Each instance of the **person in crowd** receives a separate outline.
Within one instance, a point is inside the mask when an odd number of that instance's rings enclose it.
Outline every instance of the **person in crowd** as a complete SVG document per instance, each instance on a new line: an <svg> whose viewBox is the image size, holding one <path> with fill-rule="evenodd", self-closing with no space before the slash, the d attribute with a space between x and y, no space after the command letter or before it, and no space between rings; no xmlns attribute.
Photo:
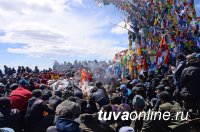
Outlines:
<svg viewBox="0 0 200 132"><path fill-rule="evenodd" d="M111 98L111 105L112 111L116 113L117 115L117 113L130 112L131 110L131 106L130 108L129 104L123 103L123 97L117 95L113 95ZM113 124L111 125L113 129L117 131L120 128L125 125L125 126L130 125L130 120L126 121L121 120L121 118L119 118L123 115L120 115L117 121L110 121L109 123Z"/></svg>
<svg viewBox="0 0 200 132"><path fill-rule="evenodd" d="M0 97L5 94L5 88L6 86L2 83L0 83Z"/></svg>
<svg viewBox="0 0 200 132"><path fill-rule="evenodd" d="M134 87L135 95L139 95L144 99L145 103L145 105L144 110L147 111L151 108L153 107L151 103L151 102L147 96L147 87L141 84L137 84L139 85L136 85L135 89Z"/></svg>
<svg viewBox="0 0 200 132"><path fill-rule="evenodd" d="M61 98L55 95L54 95L50 97L48 103L49 103L49 107L54 111L55 111L57 106L62 102Z"/></svg>
<svg viewBox="0 0 200 132"><path fill-rule="evenodd" d="M156 94L157 94L157 98L152 99L153 107L154 110L158 110L160 103L161 103L159 98L159 94L164 91L165 91L165 89L164 85L160 84L162 85L157 86L155 90Z"/></svg>
<svg viewBox="0 0 200 132"><path fill-rule="evenodd" d="M26 111L27 106L28 104L28 100L32 97L32 93L28 90L27 91L28 86L28 82L24 79L22 79L19 81L19 85L18 88L14 90L10 93L11 105L12 108L16 108L16 109L20 110L20 113L25 113Z"/></svg>
<svg viewBox="0 0 200 132"><path fill-rule="evenodd" d="M172 67L173 72L172 70L174 77L174 85L175 85L177 90L180 90L180 82L181 74L186 65L186 59L184 55L184 54L181 53L177 55L176 61L177 65L176 63L176 67L174 70Z"/></svg>
<svg viewBox="0 0 200 132"><path fill-rule="evenodd" d="M100 108L104 105L106 105L110 102L109 101L108 95L107 95L105 90L101 88L96 88L98 87L94 88L93 89L90 94L90 99L95 101L96 103L97 101L97 105L98 104Z"/></svg>
<svg viewBox="0 0 200 132"><path fill-rule="evenodd" d="M138 84L138 79L133 79L130 84L132 85L132 89L133 88Z"/></svg>
<svg viewBox="0 0 200 132"><path fill-rule="evenodd" d="M54 111L50 109L46 103L41 99L42 97L42 91L39 89L35 89L37 90L33 90L32 93L33 97L29 99L28 104L28 106L26 111L24 127L25 127L25 132L41 132L45 131L48 127L48 126L53 125L53 124L54 119L53 118L48 118L52 115L50 114L54 114ZM48 119L46 121L47 117ZM39 125L42 124L44 125Z"/></svg>
<svg viewBox="0 0 200 132"><path fill-rule="evenodd" d="M117 85L117 81L115 77L112 77L111 80L109 90L110 95L111 94L116 92Z"/></svg>
<svg viewBox="0 0 200 132"><path fill-rule="evenodd" d="M140 114L139 113L143 111L145 106L145 102L142 96L138 95L137 95L133 98L132 105L134 109L134 112L135 110L137 114L138 112L138 116ZM133 128L134 128L135 132L140 132L143 126L143 117L145 116L141 115L143 116L138 117L140 116L136 117L137 118L133 117L131 117L135 119L134 120L133 119L130 126Z"/></svg>
<svg viewBox="0 0 200 132"><path fill-rule="evenodd" d="M181 81L180 82L183 89L182 88L180 95L181 93L182 100L183 98L184 103L183 105L185 110L188 111L190 109L192 109L192 111L199 114L200 113L196 112L200 110L200 91L199 87L200 77L200 61L198 53L196 57L197 58L192 59L187 63L186 67L183 71L180 78Z"/></svg>
<svg viewBox="0 0 200 132"><path fill-rule="evenodd" d="M58 117L57 116L62 109L68 109L72 111L73 113L72 117L74 118L72 119L78 118L81 112L80 105L79 104L74 101L76 100L72 101L68 99L65 100L56 107L56 111L54 112L56 113L55 116L55 120L53 121L56 121Z"/></svg>
<svg viewBox="0 0 200 132"><path fill-rule="evenodd" d="M11 102L9 98L7 97L0 97L0 128L6 127L13 128L16 132L20 132L19 125L20 121L19 123L19 116L20 118L19 111L20 110L15 109L11 109Z"/></svg>
<svg viewBox="0 0 200 132"><path fill-rule="evenodd" d="M0 78L4 77L3 76L3 73L1 69L0 70Z"/></svg>
<svg viewBox="0 0 200 132"><path fill-rule="evenodd" d="M185 121L180 119L184 116L185 118L185 115L180 115L182 114L177 115L177 112L180 112L182 108L180 106L178 102L173 101L170 95L167 91L164 91L159 94L159 98L161 103L159 106L159 108L158 112L162 112L160 113L162 114L166 112L169 112L169 119L167 120L163 120L165 119L158 117L161 115L155 115L154 119L145 120L143 124L142 131L145 132L162 131L167 132L169 131L178 132L180 131L185 132L189 131L188 125L184 123Z"/></svg>
<svg viewBox="0 0 200 132"><path fill-rule="evenodd" d="M151 84L149 84L145 87L147 88L146 93L147 99L151 101L153 98L156 98L155 87Z"/></svg>
<svg viewBox="0 0 200 132"><path fill-rule="evenodd" d="M128 88L127 87L125 84L122 84L120 87L120 91L122 95L123 99L124 104L125 103L129 103L130 101L131 99L132 101L133 96L133 92Z"/></svg>
<svg viewBox="0 0 200 132"><path fill-rule="evenodd" d="M35 74L39 74L39 70L37 66L35 66L34 72Z"/></svg>
<svg viewBox="0 0 200 132"><path fill-rule="evenodd" d="M61 109L57 114L57 117L55 121L55 126L51 126L48 128L47 128L46 132L80 132L79 123L74 121L73 119L74 119L73 115L74 115L72 110L65 108Z"/></svg>
<svg viewBox="0 0 200 132"><path fill-rule="evenodd" d="M101 132L103 131L108 132L106 131L112 132L113 130L109 127L110 126L103 123L99 120L98 119L98 114L81 114L79 118L74 121L78 122L80 124L80 128L82 132L92 132L90 131ZM106 109L105 107L103 108ZM106 106L108 105L104 105Z"/></svg>
<svg viewBox="0 0 200 132"><path fill-rule="evenodd" d="M130 85L131 81L131 76L130 75L126 75L124 83L125 84L127 88L131 89L132 87L131 83Z"/></svg>

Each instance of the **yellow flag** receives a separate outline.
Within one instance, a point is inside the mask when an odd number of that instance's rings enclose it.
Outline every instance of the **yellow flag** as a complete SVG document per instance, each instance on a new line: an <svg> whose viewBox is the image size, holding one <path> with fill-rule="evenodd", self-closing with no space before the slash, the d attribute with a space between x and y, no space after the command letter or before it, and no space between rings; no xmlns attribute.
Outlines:
<svg viewBox="0 0 200 132"><path fill-rule="evenodd" d="M177 15L175 13L173 16L173 25L177 25L178 24Z"/></svg>

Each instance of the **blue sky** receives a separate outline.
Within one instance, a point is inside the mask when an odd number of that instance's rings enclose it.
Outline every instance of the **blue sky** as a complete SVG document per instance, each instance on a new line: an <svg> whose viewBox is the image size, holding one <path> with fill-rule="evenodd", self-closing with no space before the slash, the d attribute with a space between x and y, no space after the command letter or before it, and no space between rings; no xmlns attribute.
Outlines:
<svg viewBox="0 0 200 132"><path fill-rule="evenodd" d="M111 6L100 7L92 0L20 0L0 0L0 57L1 59L0 64L0 68L5 64L14 67L21 65L33 67L37 65L41 68L46 68L51 67L55 59L61 62L68 61L72 62L77 59L80 60L108 60L113 58L114 54L126 48L128 44L127 35L127 31L114 25L115 24L123 26L123 16L115 7ZM200 15L200 0L195 0L195 3L198 15Z"/></svg>

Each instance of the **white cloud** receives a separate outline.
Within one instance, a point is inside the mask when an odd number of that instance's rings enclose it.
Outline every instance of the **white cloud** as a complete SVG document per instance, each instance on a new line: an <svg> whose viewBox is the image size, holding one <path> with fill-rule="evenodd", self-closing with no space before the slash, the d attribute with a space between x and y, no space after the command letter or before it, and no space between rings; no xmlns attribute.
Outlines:
<svg viewBox="0 0 200 132"><path fill-rule="evenodd" d="M121 22L119 23L114 27L111 29L111 33L119 34L119 35L123 34L127 34L127 30L123 28L125 26L125 22Z"/></svg>
<svg viewBox="0 0 200 132"><path fill-rule="evenodd" d="M0 14L1 18L0 25L0 29L3 29L6 33L6 35L0 37L0 42L5 43L22 43L23 45L17 48L8 48L7 51L11 53L24 54L30 57L59 56L71 56L86 55L84 56L92 55L96 55L102 57L108 58L112 58L115 53L123 49L124 48L115 46L116 42L111 39L104 39L101 37L94 37L103 33L104 31L103 27L107 26L109 20L105 18L98 14L85 16L76 13L69 8L73 5L76 6L84 6L83 0L39 0L41 1L33 0L17 0L13 1L1 0L0 3ZM113 32L118 33L123 32L115 29ZM98 20L102 17L101 21Z"/></svg>

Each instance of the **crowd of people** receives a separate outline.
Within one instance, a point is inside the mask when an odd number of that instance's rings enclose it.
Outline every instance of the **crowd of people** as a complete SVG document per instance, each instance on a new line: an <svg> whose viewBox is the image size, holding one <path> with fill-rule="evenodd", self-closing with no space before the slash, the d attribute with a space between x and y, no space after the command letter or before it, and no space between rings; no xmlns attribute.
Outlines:
<svg viewBox="0 0 200 132"><path fill-rule="evenodd" d="M200 91L199 87L200 81L200 53L199 50L187 56L181 53L176 56L176 66L167 68L165 67L161 67L155 71L145 71L136 78L134 78L127 74L125 78L121 78L113 76L105 83L95 79L95 74L92 73L88 67L85 70L83 66L70 71L70 68L65 71L59 72L51 69L40 71L37 66L33 70L28 67L21 67L19 66L17 70L4 66L4 72L0 71L0 131L13 132L88 132L161 132L196 132L200 131L199 125L200 109ZM170 116L169 120L158 120L157 118L154 120L143 120L144 116L133 120L127 120L125 121L120 118L116 120L111 116L111 120L98 120L98 113L101 109L104 112L144 112L151 111L170 112ZM174 120L175 112L183 111L186 116L188 112L188 120L181 120L181 117ZM82 70L84 69L88 75L83 79Z"/></svg>

